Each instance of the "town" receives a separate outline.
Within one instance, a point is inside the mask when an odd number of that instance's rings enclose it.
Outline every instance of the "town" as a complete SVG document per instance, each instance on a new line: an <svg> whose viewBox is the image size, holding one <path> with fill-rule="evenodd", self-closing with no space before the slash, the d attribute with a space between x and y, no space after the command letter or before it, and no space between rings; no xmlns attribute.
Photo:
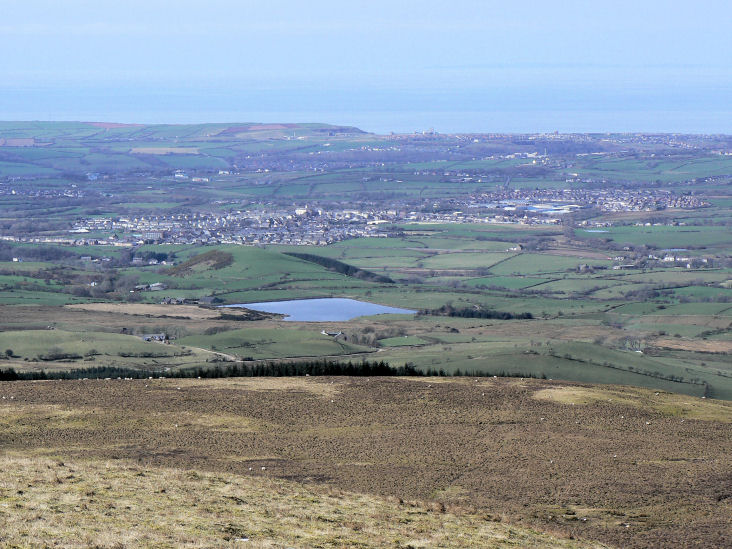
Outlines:
<svg viewBox="0 0 732 549"><path fill-rule="evenodd" d="M558 189L527 190L506 189L459 198L414 201L400 200L385 207L374 204L343 208L343 204L330 202L285 208L259 205L251 209L217 210L211 209L193 213L171 213L156 215L88 217L74 221L72 227L53 235L1 235L2 239L23 242L44 242L73 245L106 245L129 246L148 243L189 244L265 244L326 245L351 238L368 237L387 237L397 223L472 223L561 224L567 215L583 210L602 212L653 212L668 209L690 209L706 207L710 204L697 196L656 189L640 190L611 189L606 190ZM230 205L242 206L237 200ZM596 226L609 226L606 222Z"/></svg>

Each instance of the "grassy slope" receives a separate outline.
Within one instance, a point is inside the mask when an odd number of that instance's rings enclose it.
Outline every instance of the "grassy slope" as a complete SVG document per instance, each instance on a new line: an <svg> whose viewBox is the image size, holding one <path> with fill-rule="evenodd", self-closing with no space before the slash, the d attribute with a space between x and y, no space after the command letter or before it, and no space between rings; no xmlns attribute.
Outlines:
<svg viewBox="0 0 732 549"><path fill-rule="evenodd" d="M0 352L13 351L13 357L0 362L0 368L14 367L21 369L60 369L105 366L135 367L157 369L187 365L199 365L216 356L215 353L179 345L167 345L155 342L144 342L141 337L101 332L82 331L76 332L54 329L56 330L33 330L9 331L0 333ZM54 355L75 355L70 359L48 357Z"/></svg>
<svg viewBox="0 0 732 549"><path fill-rule="evenodd" d="M233 537L250 536L255 546L380 546L451 547L551 545L557 541L493 523L497 519L624 547L719 546L727 528L728 508L724 479L729 473L730 404L638 389L586 386L543 381L444 379L261 378L217 380L92 381L0 383L0 437L5 451L1 464L16 471L0 481L0 542L30 546L39 539L58 541L60 545L181 545L222 546ZM435 503L410 506L382 500L382 496ZM448 514L433 513L445 504Z"/></svg>
<svg viewBox="0 0 732 549"><path fill-rule="evenodd" d="M14 471L0 482L0 522L3 526L0 541L4 546L109 547L138 546L173 547L221 547L236 546L246 539L248 547L412 547L604 547L600 544L566 540L531 530L485 520L482 516L445 512L418 502L404 503L389 499L261 476L204 473L176 468L152 468L124 462L70 461L4 456L0 461L4 471Z"/></svg>
<svg viewBox="0 0 732 549"><path fill-rule="evenodd" d="M208 348L213 350L244 357L260 359L292 357L338 355L367 352L371 349L342 342L331 337L322 334L316 328L304 329L275 328L247 328L239 330L234 330L212 335L198 335L182 338L178 343L185 345Z"/></svg>

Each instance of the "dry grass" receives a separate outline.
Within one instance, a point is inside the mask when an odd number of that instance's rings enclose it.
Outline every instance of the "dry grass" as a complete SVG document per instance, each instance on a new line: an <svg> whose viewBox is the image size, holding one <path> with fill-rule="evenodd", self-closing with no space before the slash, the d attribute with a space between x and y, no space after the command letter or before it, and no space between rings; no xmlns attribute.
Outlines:
<svg viewBox="0 0 732 549"><path fill-rule="evenodd" d="M31 327L38 329L51 325L59 329L88 332L91 326L94 330L120 333L123 329L130 333L149 333L159 331L162 325L168 331L179 330L184 334L202 333L209 328L229 327L234 329L243 327L239 320L220 320L218 316L206 318L209 312L220 314L216 309L182 305L129 304L130 307L117 308L120 304L110 303L100 304L78 304L84 307L95 307L91 309L75 307L25 306L0 306L0 328L6 331ZM245 309L226 309L225 314L239 316L243 319L252 318L251 312ZM152 305L155 309L136 309L138 305L145 307ZM270 327L266 320L262 322L262 327ZM111 306L110 310L104 310L107 306Z"/></svg>
<svg viewBox="0 0 732 549"><path fill-rule="evenodd" d="M732 341L716 340L695 340L672 338L658 338L653 341L653 345L661 348L685 350L690 351L718 353L732 353Z"/></svg>
<svg viewBox="0 0 732 549"><path fill-rule="evenodd" d="M0 481L0 544L6 547L225 547L517 547L599 547L603 545L574 542L495 522L483 516L445 512L442 508L353 493L262 476L203 473L172 468L151 468L118 461L69 461L4 456L0 463L5 473Z"/></svg>
<svg viewBox="0 0 732 549"><path fill-rule="evenodd" d="M457 515L501 517L506 522L585 540L597 540L620 547L722 547L728 539L732 461L728 403L615 386L596 387L530 379L272 378L217 380L106 380L0 383L0 448L20 456L109 462L114 468L125 462L143 470L160 468L206 471L215 475L265 476L305 483L307 490L334 489L378 499L391 497L443 505ZM362 521L380 531L395 522L386 516ZM403 545L426 538L415 529L398 542ZM167 522L167 504L157 499L157 518ZM350 507L342 521L352 520ZM449 543L460 543L456 533Z"/></svg>
<svg viewBox="0 0 732 549"><path fill-rule="evenodd" d="M206 389L220 390L265 391L299 393L307 393L329 399L341 391L341 385L321 377L296 378L292 377L261 377L257 378L208 379L203 387L200 381L191 379L181 379L177 384L182 386L194 388L197 390Z"/></svg>
<svg viewBox="0 0 732 549"><path fill-rule="evenodd" d="M85 303L79 304L66 305L66 308L77 310L112 313L128 315L136 315L158 317L170 317L203 320L201 319L214 319L219 318L220 314L219 310L203 308L192 305L173 305L151 304L116 303Z"/></svg>
<svg viewBox="0 0 732 549"><path fill-rule="evenodd" d="M200 150L196 147L136 147L129 150L133 154L150 154L155 155L178 154L198 154Z"/></svg>
<svg viewBox="0 0 732 549"><path fill-rule="evenodd" d="M597 387L579 387L574 385L548 388L535 392L535 398L571 405L585 405L593 403L605 402L628 406L639 409L658 412L664 415L675 417L732 423L732 404L725 401L707 400L674 393L625 387L621 390Z"/></svg>

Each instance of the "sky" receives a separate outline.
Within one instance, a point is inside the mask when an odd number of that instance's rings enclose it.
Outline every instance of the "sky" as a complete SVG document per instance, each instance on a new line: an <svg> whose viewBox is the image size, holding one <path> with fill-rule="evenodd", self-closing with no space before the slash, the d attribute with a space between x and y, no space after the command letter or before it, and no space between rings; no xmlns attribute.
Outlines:
<svg viewBox="0 0 732 549"><path fill-rule="evenodd" d="M0 40L0 120L94 120L149 123L313 121L355 125L372 132L411 131L432 128L442 132L641 131L732 133L732 2L711 0L560 1L426 0L212 0L200 1L122 0L0 0Z"/></svg>

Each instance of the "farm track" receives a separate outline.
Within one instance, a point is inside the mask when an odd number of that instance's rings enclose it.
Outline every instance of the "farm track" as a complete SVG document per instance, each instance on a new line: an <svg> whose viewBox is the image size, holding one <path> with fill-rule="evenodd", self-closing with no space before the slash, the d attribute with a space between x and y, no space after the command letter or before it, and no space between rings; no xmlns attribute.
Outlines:
<svg viewBox="0 0 732 549"><path fill-rule="evenodd" d="M83 459L132 460L141 464L278 477L305 483L322 483L362 493L439 502L454 508L504 517L513 522L624 547L724 547L729 538L729 487L732 480L732 440L730 404L630 389L590 389L608 397L574 405L534 397L539 390L570 391L589 386L547 381L507 379L381 378L259 378L255 379L25 382L0 383L0 445L9 452ZM711 409L721 421L693 420L683 410ZM660 414L668 404L667 398L680 398L681 406Z"/></svg>

